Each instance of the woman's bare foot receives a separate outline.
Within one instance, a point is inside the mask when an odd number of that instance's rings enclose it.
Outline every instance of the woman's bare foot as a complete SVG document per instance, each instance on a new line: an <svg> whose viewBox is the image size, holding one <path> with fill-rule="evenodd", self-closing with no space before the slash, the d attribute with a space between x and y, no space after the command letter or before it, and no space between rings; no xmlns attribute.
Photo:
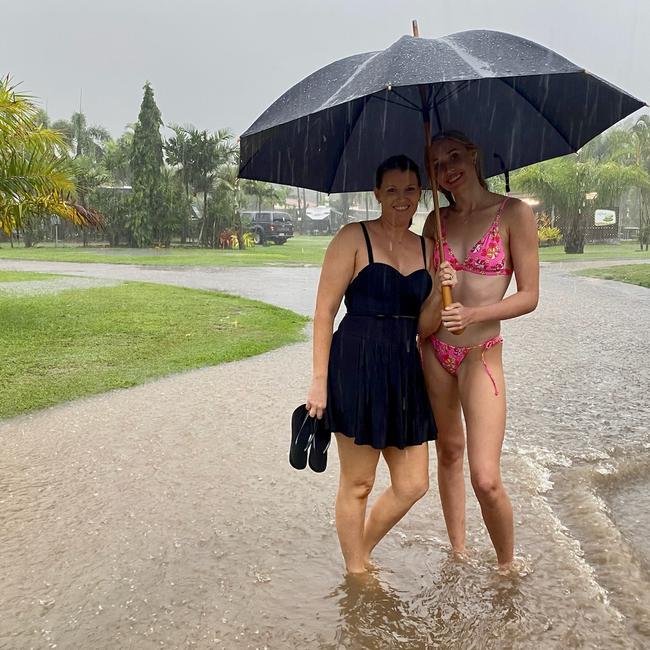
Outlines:
<svg viewBox="0 0 650 650"><path fill-rule="evenodd" d="M523 577L529 575L533 570L530 558L520 557L515 556L511 561L498 564L497 569L497 574L506 577L510 576L515 577Z"/></svg>
<svg viewBox="0 0 650 650"><path fill-rule="evenodd" d="M364 564L356 564L346 566L346 570L347 574L353 576L366 574L368 571L368 567Z"/></svg>
<svg viewBox="0 0 650 650"><path fill-rule="evenodd" d="M461 548L452 548L452 555L453 559L460 561L464 561L469 558L469 554L465 546Z"/></svg>

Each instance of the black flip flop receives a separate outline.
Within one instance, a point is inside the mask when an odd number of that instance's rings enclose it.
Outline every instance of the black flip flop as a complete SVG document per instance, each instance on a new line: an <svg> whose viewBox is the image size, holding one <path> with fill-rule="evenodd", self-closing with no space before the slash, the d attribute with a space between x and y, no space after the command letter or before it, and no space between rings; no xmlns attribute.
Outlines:
<svg viewBox="0 0 650 650"><path fill-rule="evenodd" d="M292 467L300 470L305 468L307 464L308 452L313 440L313 427L311 418L304 404L294 410L291 420L291 443L289 455L289 461Z"/></svg>
<svg viewBox="0 0 650 650"><path fill-rule="evenodd" d="M331 434L326 428L324 418L319 420L317 419L313 422L314 428L314 436L309 450L309 454L308 458L309 466L314 472L324 472L327 466L327 453L331 440Z"/></svg>

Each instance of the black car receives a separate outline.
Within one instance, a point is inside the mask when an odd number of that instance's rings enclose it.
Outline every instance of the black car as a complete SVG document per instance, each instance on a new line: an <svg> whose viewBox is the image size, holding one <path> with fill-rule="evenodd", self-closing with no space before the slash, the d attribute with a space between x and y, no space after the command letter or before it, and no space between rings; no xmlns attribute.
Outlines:
<svg viewBox="0 0 650 650"><path fill-rule="evenodd" d="M242 222L246 228L253 236L256 245L263 244L268 241L272 241L277 244L281 245L294 235L294 228L289 214L285 212L273 211L241 211Z"/></svg>

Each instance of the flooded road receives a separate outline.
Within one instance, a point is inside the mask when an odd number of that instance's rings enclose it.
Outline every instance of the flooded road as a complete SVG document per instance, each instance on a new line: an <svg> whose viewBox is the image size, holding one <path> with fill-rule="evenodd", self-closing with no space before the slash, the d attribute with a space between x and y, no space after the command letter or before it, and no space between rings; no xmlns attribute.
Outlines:
<svg viewBox="0 0 650 650"><path fill-rule="evenodd" d="M0 647L13 648L415 648L642 648L650 645L650 361L650 291L641 287L572 276L573 265L544 265L541 304L535 313L503 325L509 416L503 463L504 478L513 501L521 576L504 578L493 572L494 555L473 496L468 502L469 560L460 562L451 559L435 487L376 548L377 571L364 579L345 579L333 522L338 463L334 449L325 475L293 471L287 463L289 414L304 398L310 374L310 345L305 342L240 362L182 374L128 390L115 391L0 423L0 569L2 577ZM122 266L0 261L0 268L53 271L118 280L139 280L227 290L311 314L319 269L157 269ZM381 464L375 494L387 483L387 470Z"/></svg>

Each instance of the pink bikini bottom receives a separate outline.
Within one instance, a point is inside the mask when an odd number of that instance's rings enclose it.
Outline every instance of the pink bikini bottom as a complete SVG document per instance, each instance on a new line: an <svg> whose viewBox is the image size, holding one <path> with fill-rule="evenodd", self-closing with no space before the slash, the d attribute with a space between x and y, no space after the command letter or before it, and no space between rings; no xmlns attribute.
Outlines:
<svg viewBox="0 0 650 650"><path fill-rule="evenodd" d="M482 348L481 360L484 367L493 384L495 395L499 395L498 389L493 376L484 358L485 351L494 346L503 343L503 339L500 335L490 339L478 345L472 346L456 346L444 342L432 335L429 338L433 348L435 356L443 368L452 375L456 376L459 367L468 353L472 350L478 348Z"/></svg>

